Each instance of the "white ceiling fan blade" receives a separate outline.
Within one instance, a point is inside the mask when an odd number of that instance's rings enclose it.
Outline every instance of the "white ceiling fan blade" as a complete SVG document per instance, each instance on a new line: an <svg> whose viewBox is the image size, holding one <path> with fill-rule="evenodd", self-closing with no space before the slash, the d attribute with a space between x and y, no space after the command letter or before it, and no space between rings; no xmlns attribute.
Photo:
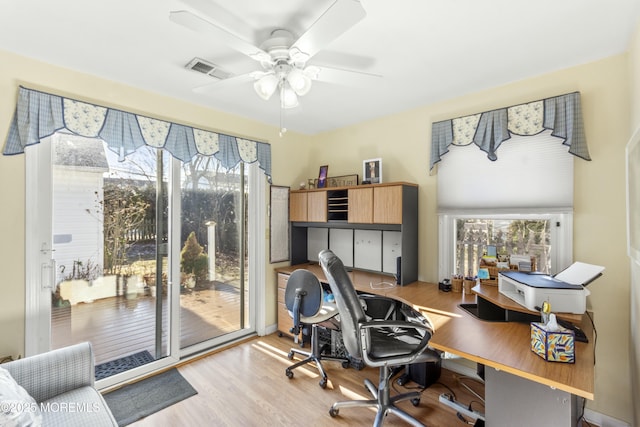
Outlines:
<svg viewBox="0 0 640 427"><path fill-rule="evenodd" d="M366 13L359 0L336 0L291 47L292 56L309 59L365 17Z"/></svg>
<svg viewBox="0 0 640 427"><path fill-rule="evenodd" d="M237 34L242 37L249 39L253 33L253 29L248 26L245 21L234 15L218 3L211 0L181 0L184 4L201 13L211 21L209 22L215 22L217 26L221 27L230 32Z"/></svg>
<svg viewBox="0 0 640 427"><path fill-rule="evenodd" d="M384 76L377 74L364 72L337 68L324 66L314 65L318 70L314 79L318 81L351 86L365 86L372 83L381 83Z"/></svg>
<svg viewBox="0 0 640 427"><path fill-rule="evenodd" d="M270 55L263 50L242 39L219 26L201 18L187 11L174 11L170 13L170 20L191 30L211 36L214 40L221 41L230 47L246 55L259 62L271 60Z"/></svg>
<svg viewBox="0 0 640 427"><path fill-rule="evenodd" d="M255 80L254 73L248 73L231 77L226 79L220 80L215 81L210 83L193 88L193 92L204 94L209 93L228 87L239 85Z"/></svg>

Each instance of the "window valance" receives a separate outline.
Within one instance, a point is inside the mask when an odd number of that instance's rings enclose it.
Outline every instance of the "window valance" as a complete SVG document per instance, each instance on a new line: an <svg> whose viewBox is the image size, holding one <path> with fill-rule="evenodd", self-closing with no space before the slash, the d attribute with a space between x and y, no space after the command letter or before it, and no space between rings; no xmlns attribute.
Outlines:
<svg viewBox="0 0 640 427"><path fill-rule="evenodd" d="M249 140L143 116L124 111L83 102L26 88L20 87L16 109L10 127L3 154L8 155L24 153L25 147L34 144L62 129L87 137L98 137L105 141L110 149L122 160L137 149L145 145L166 150L179 160L187 162L197 155L214 156L226 168L234 168L239 162L252 163L257 161L271 183L271 146L267 143Z"/></svg>
<svg viewBox="0 0 640 427"><path fill-rule="evenodd" d="M538 134L546 130L552 130L551 135L562 139L564 145L570 146L568 152L586 160L591 160L588 149L585 135L581 107L580 94L576 92L555 97L458 118L432 123L432 137L430 170L440 161L442 156L448 152L451 145L465 146L473 143L486 153L488 158L493 161L497 160L497 151L501 144L513 135L530 136Z"/></svg>

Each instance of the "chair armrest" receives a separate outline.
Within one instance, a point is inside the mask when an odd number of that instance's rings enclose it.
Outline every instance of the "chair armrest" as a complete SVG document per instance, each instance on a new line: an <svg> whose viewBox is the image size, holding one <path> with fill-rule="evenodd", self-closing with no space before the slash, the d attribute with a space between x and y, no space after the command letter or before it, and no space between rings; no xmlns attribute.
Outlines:
<svg viewBox="0 0 640 427"><path fill-rule="evenodd" d="M433 334L433 330L430 325L416 322L400 320L374 320L372 321L359 323L359 327L362 329L372 329L395 328L412 329L418 332L423 333L426 338L427 343Z"/></svg>
<svg viewBox="0 0 640 427"><path fill-rule="evenodd" d="M362 293L357 295L362 303L366 315L369 320L384 320L397 319L397 315L401 312L401 303L394 299L378 295Z"/></svg>
<svg viewBox="0 0 640 427"><path fill-rule="evenodd" d="M95 373L94 358L90 342L85 342L78 344L17 360L3 365L11 374L14 379L38 402L42 402L60 394L84 386L94 386L95 380Z"/></svg>
<svg viewBox="0 0 640 427"><path fill-rule="evenodd" d="M401 303L393 298L369 294L359 294L359 298L368 307L369 301L376 303L381 302L387 304L386 311L383 316L372 317L368 320L396 320L400 318L408 322L414 322L426 325L433 331L435 329L432 322L427 316L405 304ZM367 312L367 307L365 307L365 312L369 315Z"/></svg>
<svg viewBox="0 0 640 427"><path fill-rule="evenodd" d="M426 352L433 330L429 324L410 321L392 320L379 320L360 323L359 326L363 357L367 365L373 366L410 364L414 362L417 358L424 354L425 361L436 361L437 359L434 355ZM387 356L381 355L377 349L373 348L374 344L371 338L371 330L397 329L402 328L404 331L413 330L413 335L411 339L416 340L415 344L409 345L408 341L400 338L393 338L392 333L388 336L392 338L398 343L403 342L405 348L404 352L399 354L397 351L392 352ZM420 340L415 334L421 334Z"/></svg>

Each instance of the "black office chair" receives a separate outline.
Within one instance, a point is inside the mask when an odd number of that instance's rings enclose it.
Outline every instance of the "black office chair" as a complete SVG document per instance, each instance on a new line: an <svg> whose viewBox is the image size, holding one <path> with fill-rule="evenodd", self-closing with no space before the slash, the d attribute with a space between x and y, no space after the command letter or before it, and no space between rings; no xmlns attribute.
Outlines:
<svg viewBox="0 0 640 427"><path fill-rule="evenodd" d="M334 325L326 323L338 314L335 302L324 302L322 285L314 274L306 270L299 269L294 271L289 277L285 291L285 304L294 324L290 331L297 339L304 325L311 325L311 351L307 352L293 347L287 356L291 361L296 353L306 358L286 368L285 374L291 379L294 375L293 369L313 361L321 375L320 386L325 389L327 382L327 376L320 360L340 361L345 369L351 364L348 358L338 357L327 355L322 355L322 348L319 342L318 324L324 323L328 326Z"/></svg>
<svg viewBox="0 0 640 427"><path fill-rule="evenodd" d="M369 379L365 380L365 386L375 399L369 400L339 401L333 404L329 412L332 417L338 416L340 408L355 407L376 407L378 411L373 426L381 426L387 413L392 413L414 426L423 426L418 420L395 406L398 401L410 400L415 407L419 404L421 393L416 391L390 396L390 371L393 367L426 362L436 362L440 359L438 353L426 347L433 333L433 327L426 317L415 318L411 321L403 320L368 320L359 297L341 260L331 251L323 250L319 255L320 264L328 280L338 308L344 345L350 356L361 358L366 366L379 367L379 390Z"/></svg>

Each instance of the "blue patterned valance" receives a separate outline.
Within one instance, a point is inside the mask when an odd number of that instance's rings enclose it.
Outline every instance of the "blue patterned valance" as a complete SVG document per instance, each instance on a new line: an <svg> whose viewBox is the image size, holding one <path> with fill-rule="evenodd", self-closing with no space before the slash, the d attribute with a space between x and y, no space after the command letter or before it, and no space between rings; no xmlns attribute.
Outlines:
<svg viewBox="0 0 640 427"><path fill-rule="evenodd" d="M137 149L145 145L164 149L183 162L189 162L196 154L213 156L220 161L225 168L234 168L239 162L252 163L257 161L271 183L271 152L269 144L203 130L110 108L100 106L20 87L16 109L10 127L3 154L10 155L23 153L27 146L34 144L62 129L87 137L98 137L105 141L110 149L122 160Z"/></svg>
<svg viewBox="0 0 640 427"><path fill-rule="evenodd" d="M451 145L465 146L473 143L487 153L487 157L493 161L497 160L497 150L502 143L510 138L512 134L526 136L535 135L546 130L552 130L552 135L562 139L564 145L569 146L569 153L591 161L585 137L581 107L580 94L576 92L542 100L463 117L432 123L432 136L430 170L440 161L442 156L448 152Z"/></svg>

